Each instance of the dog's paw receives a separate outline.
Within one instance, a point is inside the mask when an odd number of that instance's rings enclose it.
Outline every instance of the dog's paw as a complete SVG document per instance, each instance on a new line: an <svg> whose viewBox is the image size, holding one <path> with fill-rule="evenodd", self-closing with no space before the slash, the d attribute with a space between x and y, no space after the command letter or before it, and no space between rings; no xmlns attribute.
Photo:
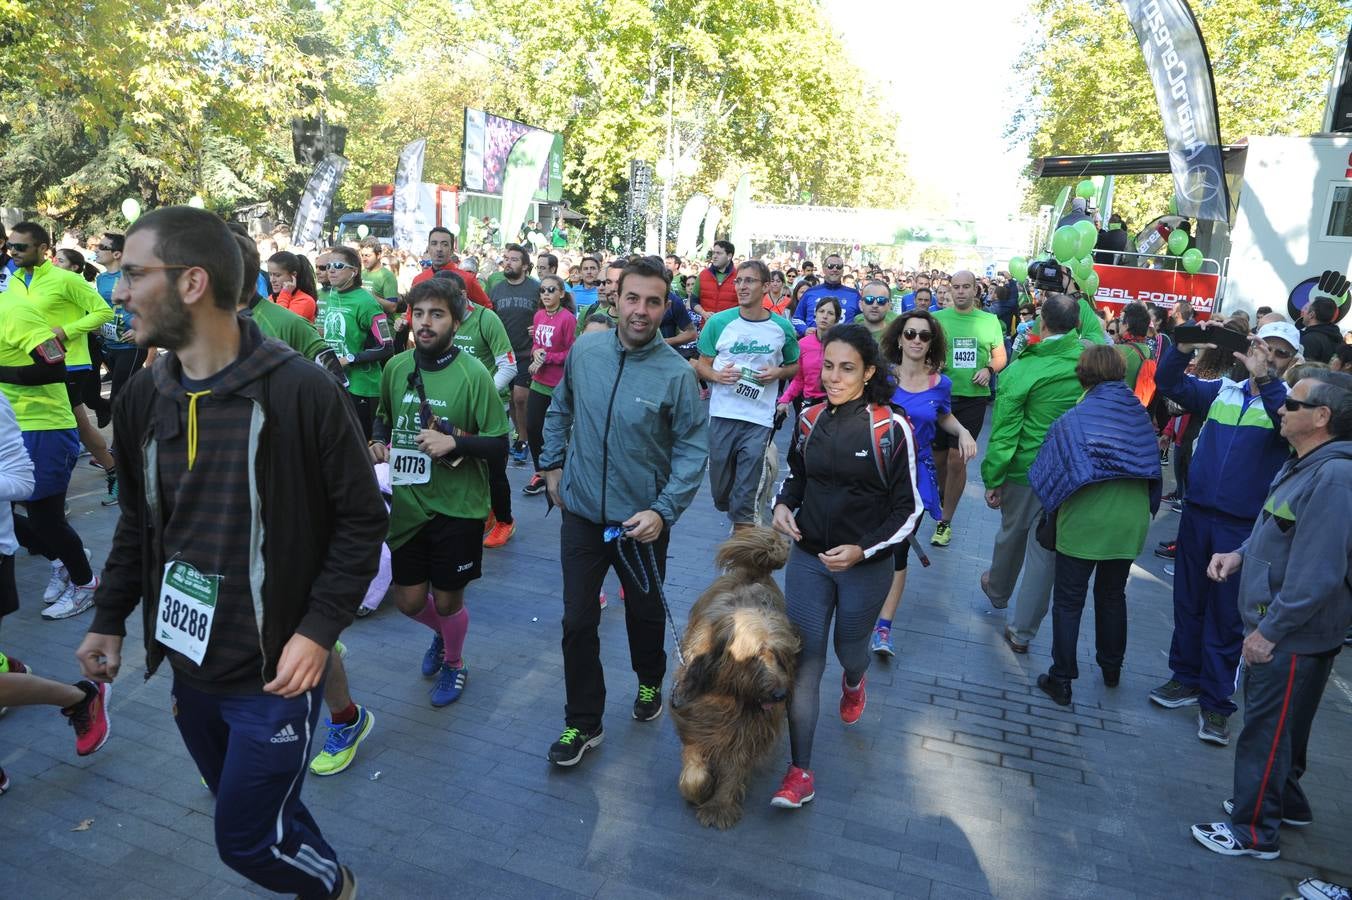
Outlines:
<svg viewBox="0 0 1352 900"><path fill-rule="evenodd" d="M725 830L736 824L742 816L743 811L741 805L724 805L706 804L696 809L696 816L702 825Z"/></svg>

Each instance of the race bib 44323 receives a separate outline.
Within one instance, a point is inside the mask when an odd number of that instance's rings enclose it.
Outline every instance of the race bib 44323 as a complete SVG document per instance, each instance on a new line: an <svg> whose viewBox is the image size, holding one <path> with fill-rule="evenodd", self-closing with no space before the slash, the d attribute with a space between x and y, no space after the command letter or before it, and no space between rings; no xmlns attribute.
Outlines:
<svg viewBox="0 0 1352 900"><path fill-rule="evenodd" d="M976 338L966 337L955 337L953 341L953 365L955 369L977 369L978 346Z"/></svg>

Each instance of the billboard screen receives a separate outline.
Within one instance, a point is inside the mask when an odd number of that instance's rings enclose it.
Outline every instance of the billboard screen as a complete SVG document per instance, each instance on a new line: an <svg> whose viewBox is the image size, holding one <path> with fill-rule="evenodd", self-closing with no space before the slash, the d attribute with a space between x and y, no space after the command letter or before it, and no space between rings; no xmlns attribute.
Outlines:
<svg viewBox="0 0 1352 900"><path fill-rule="evenodd" d="M501 197L506 177L509 155L518 141L529 133L552 134L552 145L533 200L558 203L562 197L563 138L561 134L553 133L476 109L466 108L465 118L462 184L466 190Z"/></svg>

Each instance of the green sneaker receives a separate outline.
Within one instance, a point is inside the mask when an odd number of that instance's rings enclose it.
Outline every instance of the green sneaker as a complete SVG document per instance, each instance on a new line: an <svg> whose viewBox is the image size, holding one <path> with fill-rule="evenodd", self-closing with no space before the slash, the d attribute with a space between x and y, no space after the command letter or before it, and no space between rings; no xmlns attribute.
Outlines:
<svg viewBox="0 0 1352 900"><path fill-rule="evenodd" d="M952 528L950 524L941 520L937 525L931 540L932 546L944 547L948 546L951 540L952 534Z"/></svg>
<svg viewBox="0 0 1352 900"><path fill-rule="evenodd" d="M350 766L354 760L357 748L372 729L375 717L364 707L357 706L358 714L356 719L351 725L341 725L328 721L329 733L322 750L311 763L310 770L316 776L328 776L338 774Z"/></svg>

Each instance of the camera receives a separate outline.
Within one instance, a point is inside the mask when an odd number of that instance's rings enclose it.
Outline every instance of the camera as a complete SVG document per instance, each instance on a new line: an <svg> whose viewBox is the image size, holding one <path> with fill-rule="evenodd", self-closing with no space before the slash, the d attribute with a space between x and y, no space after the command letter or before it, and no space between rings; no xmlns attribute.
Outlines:
<svg viewBox="0 0 1352 900"><path fill-rule="evenodd" d="M1035 289L1045 292L1061 292L1065 290L1065 276L1068 271L1053 259L1032 261L1028 266L1028 280Z"/></svg>

